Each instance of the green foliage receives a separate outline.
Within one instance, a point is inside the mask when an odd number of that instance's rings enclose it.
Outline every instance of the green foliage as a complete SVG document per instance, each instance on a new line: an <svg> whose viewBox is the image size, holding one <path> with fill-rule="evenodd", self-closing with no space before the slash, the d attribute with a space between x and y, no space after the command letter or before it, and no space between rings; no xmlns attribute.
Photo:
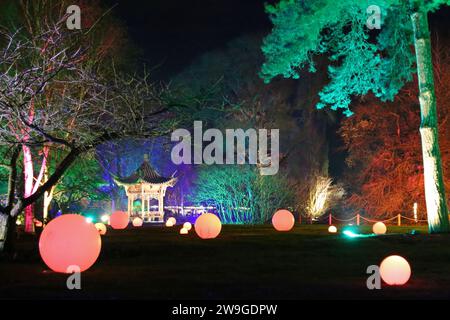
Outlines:
<svg viewBox="0 0 450 320"><path fill-rule="evenodd" d="M73 203L78 202L83 199L96 200L104 200L109 196L101 191L100 189L105 183L101 176L101 169L97 161L92 158L86 157L84 158L80 158L71 166L62 179L56 186L54 192L54 198L61 207L66 207Z"/></svg>
<svg viewBox="0 0 450 320"><path fill-rule="evenodd" d="M196 183L196 188L192 200L198 203L202 203L216 207L219 215L223 223L241 224L255 224L264 223L268 221L276 209L281 208L285 208L292 205L294 196L291 188L286 178L280 175L270 176L261 176L255 167L247 165L227 165L225 166L205 166L200 169Z"/></svg>
<svg viewBox="0 0 450 320"><path fill-rule="evenodd" d="M352 98L372 93L383 101L392 100L405 83L412 80L415 59L410 49L412 42L412 26L410 20L411 5L409 1L391 0L366 1L344 0L340 1L328 0L282 0L277 5L265 7L274 25L272 33L267 36L262 47L266 60L262 68L261 76L267 83L279 75L289 78L299 78L300 71L308 67L311 72L315 72L314 57L326 53L330 59L329 71L330 83L320 92L320 102L316 105L319 109L329 107L334 110L343 109L346 115L352 114L349 108ZM382 24L380 32L372 32L366 25L368 15L366 11L369 5L378 5L381 9ZM414 10L435 11L440 5L449 4L449 0L419 1L411 0L417 4Z"/></svg>
<svg viewBox="0 0 450 320"><path fill-rule="evenodd" d="M8 160L7 162L9 149L3 146L0 146L0 198L3 194L5 197L8 191L9 169L7 166L8 164Z"/></svg>

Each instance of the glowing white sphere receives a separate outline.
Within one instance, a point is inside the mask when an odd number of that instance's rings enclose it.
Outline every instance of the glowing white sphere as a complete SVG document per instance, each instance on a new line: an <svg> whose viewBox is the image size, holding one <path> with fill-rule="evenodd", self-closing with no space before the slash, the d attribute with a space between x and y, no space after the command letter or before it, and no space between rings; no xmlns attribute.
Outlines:
<svg viewBox="0 0 450 320"><path fill-rule="evenodd" d="M93 218L89 217L86 217L86 222L88 223L92 223L93 222Z"/></svg>
<svg viewBox="0 0 450 320"><path fill-rule="evenodd" d="M180 229L180 234L185 235L183 234L188 234L188 230L187 229L183 227L183 228Z"/></svg>
<svg viewBox="0 0 450 320"><path fill-rule="evenodd" d="M176 219L174 217L170 217L170 219L169 217L167 221L171 221L172 223L172 225L176 225Z"/></svg>
<svg viewBox="0 0 450 320"><path fill-rule="evenodd" d="M332 225L333 226L329 226L328 231L330 233L337 233L337 228L336 227Z"/></svg>
<svg viewBox="0 0 450 320"><path fill-rule="evenodd" d="M143 224L143 220L141 218L137 217L133 219L132 224L135 227L141 227Z"/></svg>
<svg viewBox="0 0 450 320"><path fill-rule="evenodd" d="M95 226L98 231L100 235L105 235L107 231L106 225L102 223L96 223Z"/></svg>
<svg viewBox="0 0 450 320"><path fill-rule="evenodd" d="M407 283L410 278L411 274L411 269L409 264L407 260L399 255L393 255L386 258L381 262L380 267L380 274L383 281L389 285L403 285Z"/></svg>
<svg viewBox="0 0 450 320"><path fill-rule="evenodd" d="M378 222L373 225L373 233L378 235L385 234L387 230L387 229L386 225L382 222Z"/></svg>
<svg viewBox="0 0 450 320"><path fill-rule="evenodd" d="M174 225L174 224L172 220L167 220L165 225L167 226L165 227L173 227Z"/></svg>
<svg viewBox="0 0 450 320"><path fill-rule="evenodd" d="M190 222L186 222L183 224L183 228L184 228L188 231L192 229L192 224Z"/></svg>
<svg viewBox="0 0 450 320"><path fill-rule="evenodd" d="M107 223L109 220L109 215L105 214L101 216L101 220L103 223Z"/></svg>

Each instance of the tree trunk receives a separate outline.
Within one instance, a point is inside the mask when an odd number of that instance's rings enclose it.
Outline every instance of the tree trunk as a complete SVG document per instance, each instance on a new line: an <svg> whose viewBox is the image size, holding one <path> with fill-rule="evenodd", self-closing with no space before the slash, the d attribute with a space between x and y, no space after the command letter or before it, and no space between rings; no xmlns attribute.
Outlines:
<svg viewBox="0 0 450 320"><path fill-rule="evenodd" d="M43 210L42 221L44 225L48 223L48 217L49 209L51 202L53 199L53 194L54 188L53 186L50 190L45 192L43 198ZM48 171L47 164L46 166L44 175L43 180L44 184L48 179Z"/></svg>
<svg viewBox="0 0 450 320"><path fill-rule="evenodd" d="M418 8L412 13L411 18L413 26L418 78L420 94L421 122L420 131L422 142L423 161L424 167L425 195L428 220L429 230L430 233L438 233L449 232L449 223L442 168L440 151L438 141L438 133L437 118L436 101L434 85L430 34L429 30L427 12Z"/></svg>
<svg viewBox="0 0 450 320"><path fill-rule="evenodd" d="M3 252L13 257L15 251L16 229L16 217L12 217L11 215L5 214L0 214L0 253Z"/></svg>
<svg viewBox="0 0 450 320"><path fill-rule="evenodd" d="M0 251L1 253L4 249L7 236L8 224L8 216L9 215L1 213L3 214L0 214Z"/></svg>
<svg viewBox="0 0 450 320"><path fill-rule="evenodd" d="M34 178L34 171L31 150L29 147L24 145L23 147L23 161L24 183L24 196L27 197L31 196L33 192ZM35 233L34 224L34 212L33 207L34 206L30 205L25 208L24 217L25 226L24 230L28 233Z"/></svg>

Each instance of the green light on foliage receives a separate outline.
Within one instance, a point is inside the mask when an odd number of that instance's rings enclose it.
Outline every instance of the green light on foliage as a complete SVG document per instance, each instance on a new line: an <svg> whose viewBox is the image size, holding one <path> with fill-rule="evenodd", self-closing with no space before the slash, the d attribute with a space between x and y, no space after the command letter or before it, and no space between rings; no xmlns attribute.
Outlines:
<svg viewBox="0 0 450 320"><path fill-rule="evenodd" d="M342 233L345 235L350 238L355 238L360 237L360 235L353 232L349 230L346 230Z"/></svg>

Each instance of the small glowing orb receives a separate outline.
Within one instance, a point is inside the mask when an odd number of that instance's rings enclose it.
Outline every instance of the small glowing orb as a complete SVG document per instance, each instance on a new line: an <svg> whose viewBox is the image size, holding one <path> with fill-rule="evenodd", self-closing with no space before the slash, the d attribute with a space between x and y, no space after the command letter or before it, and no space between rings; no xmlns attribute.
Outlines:
<svg viewBox="0 0 450 320"><path fill-rule="evenodd" d="M95 226L98 231L100 235L105 235L107 231L107 228L105 224L101 223L96 223Z"/></svg>
<svg viewBox="0 0 450 320"><path fill-rule="evenodd" d="M42 222L38 220L34 220L34 223L36 227L40 227L39 228L43 226L43 223Z"/></svg>
<svg viewBox="0 0 450 320"><path fill-rule="evenodd" d="M328 231L330 233L337 233L337 228L336 227L332 225L333 226L329 226Z"/></svg>
<svg viewBox="0 0 450 320"><path fill-rule="evenodd" d="M141 218L137 217L133 219L132 223L134 227L141 227L143 224L143 220Z"/></svg>
<svg viewBox="0 0 450 320"><path fill-rule="evenodd" d="M211 213L205 213L197 218L195 223L194 228L198 236L203 239L212 239L217 237L220 233L222 226L220 219L215 215Z"/></svg>
<svg viewBox="0 0 450 320"><path fill-rule="evenodd" d="M101 248L101 238L98 231L92 223L86 223L84 216L73 214L66 214L58 217L49 222L39 238L39 251L42 258L46 265L55 272L66 273L70 272L69 267L78 267L80 271L85 271L93 265L99 256Z"/></svg>
<svg viewBox="0 0 450 320"><path fill-rule="evenodd" d="M165 227L173 227L174 225L173 221L169 219L167 220L165 225L167 226Z"/></svg>
<svg viewBox="0 0 450 320"><path fill-rule="evenodd" d="M101 216L101 220L103 223L107 223L109 220L109 215L105 214Z"/></svg>
<svg viewBox="0 0 450 320"><path fill-rule="evenodd" d="M380 269L380 274L383 281L390 285L403 285L407 283L410 278L411 274L411 269L409 264L407 260L399 255L393 255L386 258L381 262Z"/></svg>
<svg viewBox="0 0 450 320"><path fill-rule="evenodd" d="M274 227L277 231L288 231L292 229L294 225L295 221L295 219L293 215L290 211L286 210L282 209L284 210L279 210L273 215L272 219L272 223Z"/></svg>
<svg viewBox="0 0 450 320"><path fill-rule="evenodd" d="M192 224L190 222L186 222L183 224L183 228L184 228L188 231L190 231L192 228Z"/></svg>
<svg viewBox="0 0 450 320"><path fill-rule="evenodd" d="M170 219L169 217L167 221L171 221L172 223L172 225L176 225L176 219L174 217L170 217Z"/></svg>
<svg viewBox="0 0 450 320"><path fill-rule="evenodd" d="M180 229L180 234L185 235L183 234L188 234L188 229L187 229L184 227Z"/></svg>
<svg viewBox="0 0 450 320"><path fill-rule="evenodd" d="M124 212L120 211L115 211L110 217L110 224L113 229L124 229L128 226L129 220L128 214Z"/></svg>
<svg viewBox="0 0 450 320"><path fill-rule="evenodd" d="M87 223L92 223L93 222L93 218L91 217L86 217L85 219Z"/></svg>
<svg viewBox="0 0 450 320"><path fill-rule="evenodd" d="M378 235L385 234L387 230L387 229L386 225L382 222L378 222L373 225L373 233Z"/></svg>
<svg viewBox="0 0 450 320"><path fill-rule="evenodd" d="M22 224L20 220L16 220L16 225L20 226Z"/></svg>

